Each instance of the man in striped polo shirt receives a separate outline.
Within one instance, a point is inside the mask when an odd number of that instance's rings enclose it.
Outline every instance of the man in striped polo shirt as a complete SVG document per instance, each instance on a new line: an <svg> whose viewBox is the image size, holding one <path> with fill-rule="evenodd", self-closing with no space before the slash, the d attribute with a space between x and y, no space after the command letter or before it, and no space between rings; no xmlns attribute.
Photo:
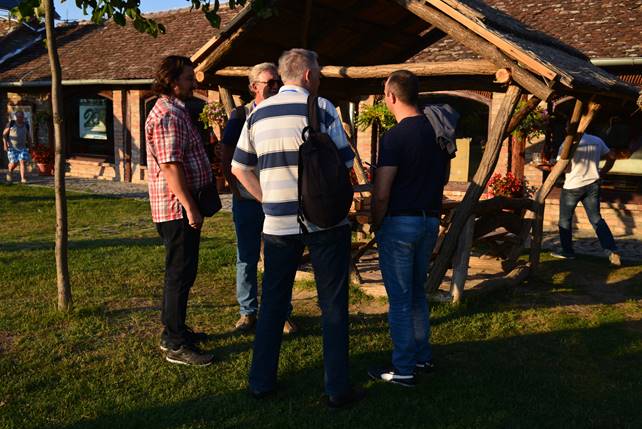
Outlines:
<svg viewBox="0 0 642 429"><path fill-rule="evenodd" d="M320 70L315 52L302 49L293 49L283 53L279 61L279 73L285 84L276 95L264 101L250 115L240 137L232 163L232 172L242 184L262 205L266 217L263 228L265 265L262 288L262 299L257 326L252 363L249 376L250 392L255 398L261 398L275 391L278 363L283 327L287 317L295 274L305 246L309 248L315 275L319 304L322 311L325 384L329 407L340 407L361 399L364 392L352 388L349 381L348 356L348 294L350 251L350 229L347 219L328 229L322 229L310 223L306 224L309 233L303 234L297 221L298 201L298 166L299 146L303 143L302 131L307 125L307 99L309 94L316 94L319 84ZM331 137L348 167L352 167L354 155L344 134L341 122L332 103L319 97L319 115L322 131ZM254 171L258 166L258 177Z"/></svg>

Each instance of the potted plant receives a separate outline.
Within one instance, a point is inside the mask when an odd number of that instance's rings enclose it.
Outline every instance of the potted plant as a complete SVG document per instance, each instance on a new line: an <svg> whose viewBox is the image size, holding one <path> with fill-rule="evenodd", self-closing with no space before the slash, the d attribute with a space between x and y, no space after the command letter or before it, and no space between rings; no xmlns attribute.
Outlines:
<svg viewBox="0 0 642 429"><path fill-rule="evenodd" d="M495 197L522 198L528 198L535 192L533 187L528 186L528 181L525 179L520 179L510 172L503 176L499 173L494 174L489 181L488 184L489 193Z"/></svg>
<svg viewBox="0 0 642 429"><path fill-rule="evenodd" d="M219 127L222 134L228 119L224 106L221 102L213 101L204 105L202 110L199 115L199 120L203 125L204 128L210 130L210 141L206 148L211 163L218 191L224 192L226 184L225 179L222 173L221 158L221 148L218 139L214 133L214 128Z"/></svg>
<svg viewBox="0 0 642 429"><path fill-rule="evenodd" d="M32 159L36 164L40 175L43 176L51 175L54 165L54 155L53 148L41 144L37 144L30 149L30 154Z"/></svg>

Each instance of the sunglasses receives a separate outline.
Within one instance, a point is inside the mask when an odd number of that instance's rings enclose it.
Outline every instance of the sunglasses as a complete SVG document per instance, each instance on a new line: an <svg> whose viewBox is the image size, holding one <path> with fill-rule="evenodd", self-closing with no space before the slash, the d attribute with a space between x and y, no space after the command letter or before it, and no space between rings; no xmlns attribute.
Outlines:
<svg viewBox="0 0 642 429"><path fill-rule="evenodd" d="M268 87L273 88L280 88L283 84L283 82L279 79L271 79L267 81L255 81L255 83L259 83L266 84Z"/></svg>

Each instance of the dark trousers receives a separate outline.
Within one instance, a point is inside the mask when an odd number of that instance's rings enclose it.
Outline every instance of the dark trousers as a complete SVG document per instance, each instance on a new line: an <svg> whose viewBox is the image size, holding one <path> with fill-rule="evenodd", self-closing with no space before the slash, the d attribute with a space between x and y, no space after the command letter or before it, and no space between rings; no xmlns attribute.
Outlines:
<svg viewBox="0 0 642 429"><path fill-rule="evenodd" d="M599 180L588 185L573 189L562 189L560 197L559 226L560 239L562 250L566 253L573 253L572 234L572 221L574 212L577 204L581 201L591 224L593 227L603 249L615 251L616 245L612 234L608 226L600 214L600 184Z"/></svg>
<svg viewBox="0 0 642 429"><path fill-rule="evenodd" d="M249 381L253 390L261 392L269 391L275 389L283 327L288 315L294 279L305 245L309 248L317 286L318 302L322 312L324 376L326 394L333 396L344 394L350 389L348 363L349 347L348 324L348 292L350 261L350 231L347 225L327 230L302 235L277 236L264 234L265 271L263 276L262 293Z"/></svg>
<svg viewBox="0 0 642 429"><path fill-rule="evenodd" d="M161 318L164 328L162 336L173 349L187 343L185 322L187 305L190 290L196 278L198 263L200 239L200 231L189 227L186 215L184 219L158 223L156 224L157 230L164 243L165 249L165 274Z"/></svg>

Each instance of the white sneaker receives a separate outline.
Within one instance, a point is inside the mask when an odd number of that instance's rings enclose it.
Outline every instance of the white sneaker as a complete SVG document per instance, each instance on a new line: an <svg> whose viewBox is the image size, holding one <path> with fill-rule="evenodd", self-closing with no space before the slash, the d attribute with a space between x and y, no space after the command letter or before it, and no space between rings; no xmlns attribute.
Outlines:
<svg viewBox="0 0 642 429"><path fill-rule="evenodd" d="M622 265L621 258L619 254L613 251L609 250L607 250L608 259L612 266L619 267Z"/></svg>
<svg viewBox="0 0 642 429"><path fill-rule="evenodd" d="M26 178L21 178L21 183L24 184L28 183Z"/></svg>
<svg viewBox="0 0 642 429"><path fill-rule="evenodd" d="M7 172L5 178L6 178L6 182L8 183L12 183L13 179L11 172Z"/></svg>

